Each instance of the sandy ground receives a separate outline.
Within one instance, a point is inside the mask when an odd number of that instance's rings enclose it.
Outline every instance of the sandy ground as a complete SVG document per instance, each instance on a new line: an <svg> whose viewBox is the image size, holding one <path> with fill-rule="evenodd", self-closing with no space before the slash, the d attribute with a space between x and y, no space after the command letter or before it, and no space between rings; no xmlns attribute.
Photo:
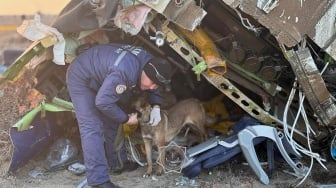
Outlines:
<svg viewBox="0 0 336 188"><path fill-rule="evenodd" d="M136 170L131 172L125 172L120 175L115 176L111 176L111 180L115 183L123 187L154 188L193 187L208 188L223 188L244 187L248 188L255 187L264 188L268 187L273 188L286 188L296 184L295 177L282 172L281 170L277 169L272 177L271 177L269 185L265 185L260 182L252 172L247 165L241 164L234 162L230 162L216 167L210 171L206 170L201 174L195 178L189 179L178 173L168 173L158 177L156 176L145 178L141 177L145 171L145 167L140 167ZM2 185L7 185L4 187L29 187L33 188L52 187L58 188L69 187L77 187L82 180L85 179L85 175L78 176L71 174L68 170L63 170L47 173L43 173L43 169L40 165L44 162L40 162L32 161L17 172L15 176L3 177L0 181ZM308 179L301 187L315 187L317 184ZM34 171L35 172L40 172L42 173L35 178L28 174Z"/></svg>
<svg viewBox="0 0 336 188"><path fill-rule="evenodd" d="M154 188L187 187L204 187L219 188L246 187L250 188L255 187L261 188L266 187L278 188L295 186L298 182L295 177L283 172L284 169L291 170L288 165L281 164L277 164L269 185L264 185L258 180L256 176L248 166L243 164L244 161L238 160L225 163L216 167L210 171L204 170L202 174L192 180L184 177L179 173L168 173L159 177L142 178L145 171L145 167L140 167L135 171L123 173L117 176L111 176L111 180L115 183L123 187ZM8 128L12 126L19 118L18 111L20 100L14 90L8 89L1 91L0 100L0 145L1 149L0 153L0 187L12 188L13 187L25 187L38 188L53 187L57 188L76 187L85 177L85 175L78 176L71 173L66 169L62 169L54 172L46 172L45 163L45 159L41 156L36 158L20 169L13 175L6 174L10 159L11 148L8 133ZM335 162L331 160L326 163L330 171L328 172L324 170L315 162L312 173L301 187L315 187L319 184L336 184L335 166ZM24 39L15 32L0 32L0 51L6 48L22 49L30 45L30 42ZM31 172L40 172L36 177L31 176ZM309 166L309 162L305 165Z"/></svg>

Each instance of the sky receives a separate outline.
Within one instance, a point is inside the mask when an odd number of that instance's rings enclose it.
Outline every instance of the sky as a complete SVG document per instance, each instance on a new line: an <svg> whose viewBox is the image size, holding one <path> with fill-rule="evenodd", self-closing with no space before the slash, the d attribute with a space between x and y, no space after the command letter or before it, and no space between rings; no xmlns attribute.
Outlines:
<svg viewBox="0 0 336 188"><path fill-rule="evenodd" d="M29 15L33 15L38 11L44 14L58 14L63 8L70 0L0 0L0 15L22 15L24 14Z"/></svg>

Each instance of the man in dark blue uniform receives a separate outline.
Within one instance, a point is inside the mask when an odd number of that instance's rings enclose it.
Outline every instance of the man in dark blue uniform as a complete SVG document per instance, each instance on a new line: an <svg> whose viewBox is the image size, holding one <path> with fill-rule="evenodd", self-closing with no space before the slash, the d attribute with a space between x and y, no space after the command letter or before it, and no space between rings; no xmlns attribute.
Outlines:
<svg viewBox="0 0 336 188"><path fill-rule="evenodd" d="M119 187L110 182L109 169L110 167L114 168L116 164L116 152L113 143L119 126L124 123L131 124L137 124L138 122L136 113L127 114L119 104L129 91L136 89L145 90L149 92L149 100L153 106L149 123L154 126L161 120L160 113L160 109L161 99L159 91L159 86L164 86L170 83L172 69L170 63L161 58L154 57L148 52L140 47L118 44L105 44L95 46L81 53L70 65L67 72L67 85L75 110L80 132L88 185L95 187ZM123 150L122 158L123 162L127 161L125 150Z"/></svg>

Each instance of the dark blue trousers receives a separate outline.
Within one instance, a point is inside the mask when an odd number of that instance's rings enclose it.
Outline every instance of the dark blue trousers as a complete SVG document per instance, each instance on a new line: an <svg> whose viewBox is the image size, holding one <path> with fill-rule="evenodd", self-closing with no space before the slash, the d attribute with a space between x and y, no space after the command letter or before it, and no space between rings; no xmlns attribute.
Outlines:
<svg viewBox="0 0 336 188"><path fill-rule="evenodd" d="M119 124L110 121L96 108L95 104L96 92L89 88L86 83L86 79L84 75L80 74L82 66L78 62L74 61L70 66L67 73L67 85L75 111L80 133L86 171L88 186L97 185L106 182L110 180L109 171L109 166L116 167L117 163L116 154L113 144L118 128ZM121 155L124 162L127 160L125 149L122 149Z"/></svg>

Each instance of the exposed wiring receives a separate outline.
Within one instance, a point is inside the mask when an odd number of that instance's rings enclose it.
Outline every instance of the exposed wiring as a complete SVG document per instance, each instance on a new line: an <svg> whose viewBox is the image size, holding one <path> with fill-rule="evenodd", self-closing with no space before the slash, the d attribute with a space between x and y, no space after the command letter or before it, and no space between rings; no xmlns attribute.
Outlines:
<svg viewBox="0 0 336 188"><path fill-rule="evenodd" d="M318 53L316 52L314 48L313 48L309 42L307 42L307 46L309 47L316 57L319 57Z"/></svg>
<svg viewBox="0 0 336 188"><path fill-rule="evenodd" d="M324 169L328 170L327 169L323 162L327 161L321 157L318 153L313 152L310 144L311 140L310 139L310 135L311 133L315 135L316 135L310 124L305 110L303 105L305 97L304 93L300 91L299 92L299 106L298 111L295 117L291 130L290 134L288 130L287 119L287 115L289 110L289 106L290 106L293 100L298 86L297 79L295 79L294 83L286 104L283 117L284 134L288 139L292 147L295 151L299 151L307 156L309 156L311 160L310 165L307 172L303 178L301 180L295 187L297 187L301 185L306 179L312 170L314 158ZM295 127L300 116L300 114L303 119L305 123L306 129L306 136L308 149L304 147L297 143L294 139L294 133ZM320 73L323 74L329 64L328 62Z"/></svg>
<svg viewBox="0 0 336 188"><path fill-rule="evenodd" d="M142 167L146 165L140 161L139 158L140 158L139 153L134 147L133 149L133 145L131 141L129 136L127 136L127 139L128 145L126 145L127 150L130 151L131 155L133 160L141 166L142 166Z"/></svg>
<svg viewBox="0 0 336 188"><path fill-rule="evenodd" d="M303 183L311 172L313 166L313 162L314 158L326 169L326 168L322 162L320 161L325 161L325 159L321 158L319 154L312 152L312 150L310 144L310 131L312 131L312 130L307 117L305 111L303 107L303 102L305 97L303 93L301 92L299 92L300 103L299 112L301 112L301 114L305 122L306 128L307 140L308 150L300 145L299 145L296 143L295 143L298 150L304 154L311 157L310 158L311 160L310 165L307 172L300 182L295 186L297 187Z"/></svg>
<svg viewBox="0 0 336 188"><path fill-rule="evenodd" d="M329 65L331 63L327 62L323 69L322 68L321 75L325 72L325 71Z"/></svg>
<svg viewBox="0 0 336 188"><path fill-rule="evenodd" d="M252 24L250 23L249 19L243 17L240 12L236 9L234 9L237 14L239 17L243 26L247 29L254 32L257 36L259 36L262 30L262 28L260 27L256 27ZM237 6L240 8L241 5Z"/></svg>
<svg viewBox="0 0 336 188"><path fill-rule="evenodd" d="M295 80L293 84L293 86L289 96L289 98L286 104L284 112L283 119L284 133L287 138L288 138L289 142L294 150L297 152L298 150L306 155L309 155L309 152L305 152L305 150L297 143L295 141L292 136L293 135L292 133L294 131L291 131L291 133L290 134L288 130L287 120L287 116L289 108L294 98L296 92L297 84L297 80ZM303 178L296 186L296 187L300 185L306 178L309 175L313 165L313 163L312 161L306 174ZM307 132L306 135L307 136L308 146L310 146L309 141L309 130L306 125ZM292 130L295 130L295 124L293 124ZM311 155L311 161L313 160L312 157ZM294 123L295 123L297 118L296 118ZM301 110L299 107L299 111ZM303 100L299 101L302 102L302 101Z"/></svg>
<svg viewBox="0 0 336 188"><path fill-rule="evenodd" d="M186 147L182 146L179 146L176 142L172 141L167 145L158 148L159 154L158 159L157 157L156 163L162 167L165 173L173 172L180 173L181 173L184 165L188 159L187 155L187 151ZM171 155L173 156L170 160L170 162L164 162L167 160L169 160L166 153L168 153L168 151L171 151L175 154ZM164 161L161 161L161 156L164 152L165 154L165 158L163 159ZM174 165L170 165L171 162ZM175 160L172 158L176 158Z"/></svg>

